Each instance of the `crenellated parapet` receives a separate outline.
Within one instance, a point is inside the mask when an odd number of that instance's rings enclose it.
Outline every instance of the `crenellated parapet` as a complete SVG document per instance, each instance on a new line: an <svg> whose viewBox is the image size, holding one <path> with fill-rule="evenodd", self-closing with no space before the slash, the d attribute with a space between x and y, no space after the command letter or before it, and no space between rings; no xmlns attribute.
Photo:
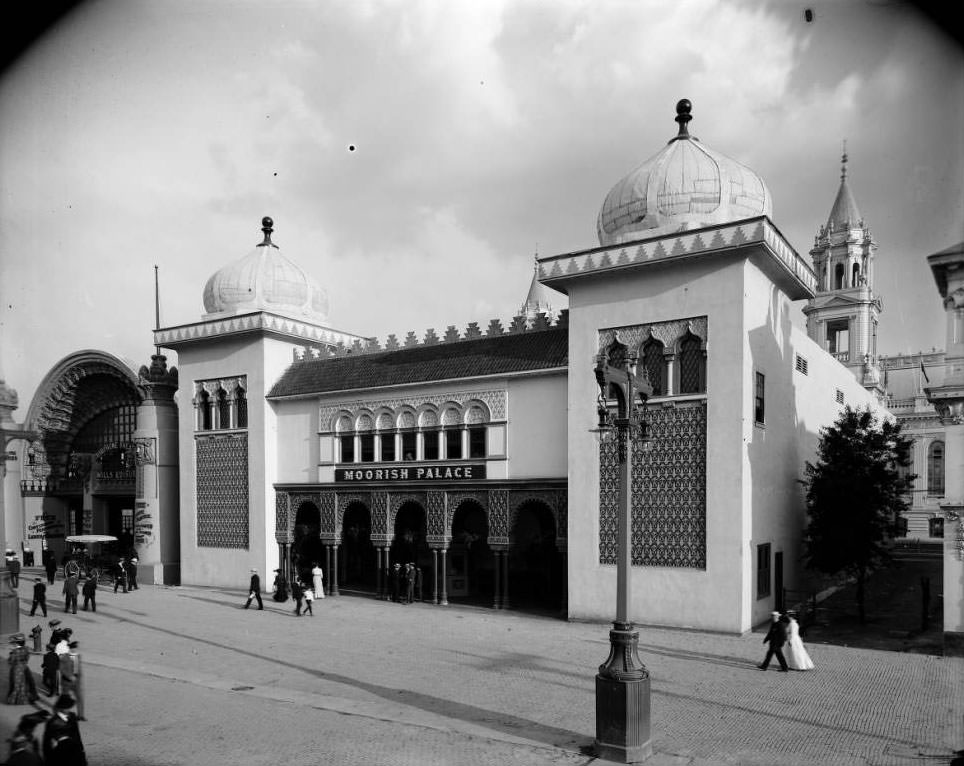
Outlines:
<svg viewBox="0 0 964 766"><path fill-rule="evenodd" d="M531 318L521 314L515 316L505 325L498 317L491 320L484 331L477 322L470 322L461 334L455 325L448 325L443 333L431 327L421 335L411 330L401 339L395 334L388 335L383 345L377 338L369 338L363 342L356 338L350 345L340 342L336 345L308 345L295 348L293 354L294 362L323 358L338 358L359 355L398 351L404 349L445 345L501 336L540 332L552 329L563 329L568 327L568 309L563 309L554 320L548 313L540 312Z"/></svg>

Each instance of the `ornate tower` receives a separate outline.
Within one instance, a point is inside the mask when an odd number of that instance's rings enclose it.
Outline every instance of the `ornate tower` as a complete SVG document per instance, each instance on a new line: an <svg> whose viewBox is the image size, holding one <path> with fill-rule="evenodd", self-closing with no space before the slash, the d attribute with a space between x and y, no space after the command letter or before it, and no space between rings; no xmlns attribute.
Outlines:
<svg viewBox="0 0 964 766"><path fill-rule="evenodd" d="M817 278L817 292L803 310L807 318L807 334L851 371L863 386L880 397L884 396L876 342L881 301L874 291L876 244L859 211L847 182L847 153L843 149L840 187L826 224L821 227L810 253Z"/></svg>

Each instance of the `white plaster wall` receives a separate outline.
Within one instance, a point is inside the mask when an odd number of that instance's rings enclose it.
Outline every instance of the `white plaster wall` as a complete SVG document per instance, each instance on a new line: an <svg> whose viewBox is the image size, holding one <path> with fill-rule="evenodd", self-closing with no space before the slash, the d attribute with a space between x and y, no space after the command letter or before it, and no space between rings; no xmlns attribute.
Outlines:
<svg viewBox="0 0 964 766"><path fill-rule="evenodd" d="M567 470L567 375L563 372L549 375L529 376L511 379L508 385L508 422L507 426L508 478L565 478Z"/></svg>
<svg viewBox="0 0 964 766"><path fill-rule="evenodd" d="M271 336L252 334L238 337L229 336L184 345L178 348L179 390L179 447L181 470L181 582L187 584L247 587L251 567L258 569L264 587L271 583L267 575L277 566L278 554L274 534L274 485L278 474L278 439L275 413L265 399L267 390L291 362L294 343ZM196 522L196 481L195 414L192 404L194 381L246 375L248 407L249 545L247 549L198 548Z"/></svg>
<svg viewBox="0 0 964 766"><path fill-rule="evenodd" d="M275 414L277 433L277 483L309 483L317 481L320 446L318 434L318 404L316 399L279 400L271 406ZM330 449L333 441L332 437L324 437Z"/></svg>
<svg viewBox="0 0 964 766"><path fill-rule="evenodd" d="M615 611L616 567L598 564L598 445L590 431L595 427L597 386L593 374L598 329L707 315L709 343L707 370L707 566L705 570L659 567L633 567L631 618L638 623L672 625L728 631L741 631L742 569L738 565L742 551L741 516L743 504L741 484L744 378L741 374L743 341L743 270L741 260L724 256L717 259L621 273L617 279L587 279L573 283L570 292L569 456L569 608L572 619L612 619Z"/></svg>

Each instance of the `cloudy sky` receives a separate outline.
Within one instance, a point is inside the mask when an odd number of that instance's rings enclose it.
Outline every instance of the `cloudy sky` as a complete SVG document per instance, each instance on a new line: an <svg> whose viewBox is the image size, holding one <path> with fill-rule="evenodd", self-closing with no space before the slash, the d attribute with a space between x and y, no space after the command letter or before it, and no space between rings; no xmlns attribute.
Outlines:
<svg viewBox="0 0 964 766"><path fill-rule="evenodd" d="M154 264L160 268L162 326L199 321L203 283L220 267L244 255L260 241L260 217L275 218L275 243L328 289L334 328L379 337L511 316L526 296L534 251L547 255L594 246L597 210L612 184L675 136L674 103L685 96L693 102L692 134L762 174L774 198L774 221L798 252L806 255L838 189L842 140L847 139L850 187L879 245L877 287L884 300L879 349L886 353L944 346L943 313L925 257L964 238L964 55L961 47L913 5L892 0L817 2L738 0L455 0L226 2L97 0L79 5L0 72L0 376L20 393L22 419L37 383L58 360L81 347L103 349L139 365L150 360L154 319Z"/></svg>

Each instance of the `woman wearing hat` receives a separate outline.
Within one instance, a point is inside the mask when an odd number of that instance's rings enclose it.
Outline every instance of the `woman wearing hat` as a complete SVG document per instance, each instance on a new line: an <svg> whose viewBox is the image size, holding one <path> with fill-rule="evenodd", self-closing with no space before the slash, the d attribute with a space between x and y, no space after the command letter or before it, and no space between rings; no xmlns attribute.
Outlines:
<svg viewBox="0 0 964 766"><path fill-rule="evenodd" d="M29 668L30 651L25 646L26 639L24 633L17 633L11 637L10 642L13 646L8 656L9 670L9 692L7 698L7 704L20 705L32 703L38 699L37 693L32 673Z"/></svg>
<svg viewBox="0 0 964 766"><path fill-rule="evenodd" d="M43 747L44 763L48 766L86 766L87 760L80 734L77 714L73 711L75 699L70 694L63 694L55 701L54 712L46 726L43 738Z"/></svg>

